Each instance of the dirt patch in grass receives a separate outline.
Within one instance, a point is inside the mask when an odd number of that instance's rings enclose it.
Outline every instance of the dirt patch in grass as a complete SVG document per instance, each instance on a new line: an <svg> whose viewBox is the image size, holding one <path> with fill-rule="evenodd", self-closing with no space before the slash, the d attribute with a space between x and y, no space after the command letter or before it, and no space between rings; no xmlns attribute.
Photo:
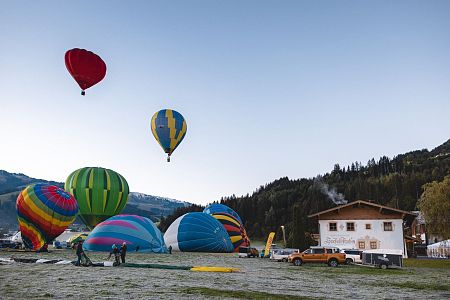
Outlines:
<svg viewBox="0 0 450 300"><path fill-rule="evenodd" d="M426 284L415 282L404 282L400 283L386 283L388 284L395 287L404 288L408 288L420 290L441 291L450 291L450 285L431 283L433 284Z"/></svg>
<svg viewBox="0 0 450 300"><path fill-rule="evenodd" d="M230 298L243 299L254 299L283 300L287 300L291 299L295 300L314 299L320 299L318 298L305 297L288 295L266 293L264 292L249 291L225 290L217 289L202 287L192 287L181 290L184 293L189 294L200 295L210 297Z"/></svg>
<svg viewBox="0 0 450 300"><path fill-rule="evenodd" d="M342 274L363 275L376 275L403 276L411 272L411 270L401 269L391 269L385 270L377 268L361 266L352 265L350 266L340 266L336 268L326 267L319 268L315 267L310 268L309 271L321 273L326 273L328 277L333 277L338 278L342 277ZM300 268L306 268L310 267L305 265Z"/></svg>

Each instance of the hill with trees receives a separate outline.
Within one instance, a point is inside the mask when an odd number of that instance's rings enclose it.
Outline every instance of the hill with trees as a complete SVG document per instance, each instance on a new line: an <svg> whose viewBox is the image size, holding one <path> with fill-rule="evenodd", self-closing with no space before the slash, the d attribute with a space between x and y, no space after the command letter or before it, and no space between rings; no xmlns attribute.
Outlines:
<svg viewBox="0 0 450 300"><path fill-rule="evenodd" d="M430 151L426 149L414 151L398 155L392 158L386 156L380 157L377 161L373 158L366 163L356 162L344 167L336 164L331 172L313 178L291 179L284 177L260 187L253 193L238 197L234 195L222 198L219 202L232 208L241 216L248 234L251 238L264 239L270 231L276 231L278 237L282 237L281 225L285 226L289 245L298 247L305 242L298 235L299 228L304 228L304 231L314 233L318 232L316 221L306 216L335 206L339 204L360 200L369 200L379 204L410 211L417 210L417 204L424 190L424 185L436 181L442 181L446 175L450 175L450 139L440 146ZM175 210L174 214L162 219L160 225L163 232L179 216L190 211L201 211L203 207L196 205Z"/></svg>

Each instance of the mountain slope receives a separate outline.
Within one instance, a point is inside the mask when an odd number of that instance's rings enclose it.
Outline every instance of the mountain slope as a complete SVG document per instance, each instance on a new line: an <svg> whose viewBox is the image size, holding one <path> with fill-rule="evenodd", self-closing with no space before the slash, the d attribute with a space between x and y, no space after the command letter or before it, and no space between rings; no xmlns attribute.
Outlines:
<svg viewBox="0 0 450 300"><path fill-rule="evenodd" d="M32 178L22 174L10 173L0 169L0 227L4 227L14 229L18 227L16 213L16 200L20 192L27 186L31 184L42 183L54 185L63 188L64 183ZM156 222L162 217L170 214L177 208L189 206L189 203L173 199L131 192L129 196L128 202L122 213L127 214L135 214L149 218ZM79 224L82 222L78 220Z"/></svg>

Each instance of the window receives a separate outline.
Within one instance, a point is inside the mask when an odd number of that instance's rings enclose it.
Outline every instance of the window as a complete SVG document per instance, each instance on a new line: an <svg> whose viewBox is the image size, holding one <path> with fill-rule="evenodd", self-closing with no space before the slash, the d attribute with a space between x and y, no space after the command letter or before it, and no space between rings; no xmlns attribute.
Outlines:
<svg viewBox="0 0 450 300"><path fill-rule="evenodd" d="M377 242L375 241L371 241L370 244L370 248L373 249L377 249Z"/></svg>
<svg viewBox="0 0 450 300"><path fill-rule="evenodd" d="M335 222L331 223L329 223L329 231L337 231L337 223Z"/></svg>
<svg viewBox="0 0 450 300"><path fill-rule="evenodd" d="M361 251L357 250L346 250L344 251L346 254L353 255L360 255L361 253Z"/></svg>
<svg viewBox="0 0 450 300"><path fill-rule="evenodd" d="M359 241L358 244L359 249L365 249L365 242L363 241Z"/></svg>
<svg viewBox="0 0 450 300"><path fill-rule="evenodd" d="M371 228L371 224L365 224L366 230L370 230Z"/></svg>
<svg viewBox="0 0 450 300"><path fill-rule="evenodd" d="M347 225L347 231L355 231L355 227L353 222L349 222L345 224Z"/></svg>
<svg viewBox="0 0 450 300"><path fill-rule="evenodd" d="M324 249L322 248L318 248L314 249L311 250L313 250L313 254L323 254L324 253Z"/></svg>
<svg viewBox="0 0 450 300"><path fill-rule="evenodd" d="M384 222L384 231L393 231L393 229L392 222Z"/></svg>

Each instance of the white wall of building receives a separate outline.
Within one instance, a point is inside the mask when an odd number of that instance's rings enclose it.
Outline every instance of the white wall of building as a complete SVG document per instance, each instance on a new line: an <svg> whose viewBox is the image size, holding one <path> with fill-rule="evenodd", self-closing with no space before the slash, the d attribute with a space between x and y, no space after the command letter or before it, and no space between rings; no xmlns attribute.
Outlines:
<svg viewBox="0 0 450 300"><path fill-rule="evenodd" d="M371 249L371 241L373 246L376 244L377 249L396 249L404 251L403 228L402 224L404 220L398 219L388 219L382 220L375 219L377 220L319 220L320 232L320 245L325 246L332 246L344 249L350 248L353 249L360 249L360 242L364 242L365 249ZM384 231L384 222L392 222L392 231ZM347 231L347 222L354 222L354 231ZM330 231L329 224L332 223L337 223L337 231ZM366 224L370 224L370 229L366 229Z"/></svg>

